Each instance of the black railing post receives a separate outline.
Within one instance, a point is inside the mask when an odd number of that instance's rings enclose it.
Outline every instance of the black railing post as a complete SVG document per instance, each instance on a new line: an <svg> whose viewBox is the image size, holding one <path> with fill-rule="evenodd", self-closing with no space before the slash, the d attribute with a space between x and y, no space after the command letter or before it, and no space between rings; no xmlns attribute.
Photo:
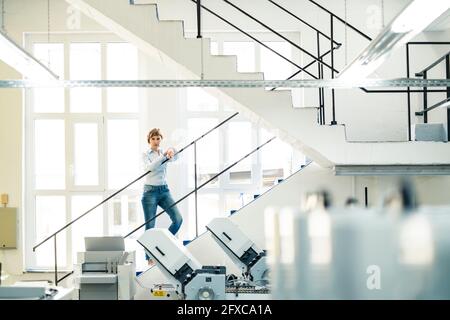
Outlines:
<svg viewBox="0 0 450 320"><path fill-rule="evenodd" d="M322 87L321 89L322 95L322 116L323 126L326 122L325 109L325 88ZM324 76L324 68L322 63L321 65L321 76L322 80ZM321 60L323 59L322 57Z"/></svg>
<svg viewBox="0 0 450 320"><path fill-rule="evenodd" d="M368 208L368 187L365 187L364 195L365 203L365 207Z"/></svg>
<svg viewBox="0 0 450 320"><path fill-rule="evenodd" d="M201 31L201 0L197 0L196 2L197 18L197 38L202 38Z"/></svg>
<svg viewBox="0 0 450 320"><path fill-rule="evenodd" d="M57 267L57 242L56 233L54 236L54 254L55 262L54 260L55 264L55 286L59 285L58 284L58 280Z"/></svg>
<svg viewBox="0 0 450 320"><path fill-rule="evenodd" d="M424 112L423 117L423 121L424 123L428 123L428 113L426 110L428 106L427 103L427 86L423 87L423 108ZM423 74L423 79L427 79L427 73L426 70Z"/></svg>
<svg viewBox="0 0 450 320"><path fill-rule="evenodd" d="M450 140L450 109L448 106L447 108L447 138L449 142ZM450 55L447 55L445 59L446 61L446 79L450 79ZM450 98L450 87L447 87L446 90L447 98Z"/></svg>
<svg viewBox="0 0 450 320"><path fill-rule="evenodd" d="M408 141L411 141L411 98L410 87L407 87L407 111L408 135ZM407 78L411 77L410 76L410 67L409 48L409 43L407 43L406 46L406 62Z"/></svg>
<svg viewBox="0 0 450 320"><path fill-rule="evenodd" d="M330 15L331 35L331 39L330 44L331 42L331 78L334 79L334 48L333 44L334 36L334 17L331 13ZM332 89L332 118L331 125L335 125L337 124L336 120L335 105L335 89Z"/></svg>
<svg viewBox="0 0 450 320"><path fill-rule="evenodd" d="M197 202L198 204L197 182L198 181L197 176L197 152L196 141L194 144L194 176L195 182L194 180L195 194L195 225L196 237L198 237L198 207Z"/></svg>
<svg viewBox="0 0 450 320"><path fill-rule="evenodd" d="M319 93L319 124L322 125L323 125L322 112L322 92L321 88L318 89ZM320 34L318 30L317 32L317 48L318 58L319 60L321 55L320 52ZM321 74L321 65L322 64L318 63L318 78L321 79L322 79Z"/></svg>

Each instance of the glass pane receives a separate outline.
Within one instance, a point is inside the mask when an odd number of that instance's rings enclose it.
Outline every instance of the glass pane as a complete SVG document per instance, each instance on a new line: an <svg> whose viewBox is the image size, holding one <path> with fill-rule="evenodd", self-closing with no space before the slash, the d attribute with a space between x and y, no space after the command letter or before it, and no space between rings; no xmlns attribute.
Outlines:
<svg viewBox="0 0 450 320"><path fill-rule="evenodd" d="M90 185L99 185L98 151L98 127L97 123L74 123L74 130L74 184L78 186L83 185L85 186Z"/></svg>
<svg viewBox="0 0 450 320"><path fill-rule="evenodd" d="M75 264L77 252L84 251L85 249L84 242L84 238L88 236L104 236L102 206L100 206L79 220L71 226L72 234L72 246L73 250L72 253L73 261ZM78 195L80 196L72 196L71 200L72 216L72 220L80 216L103 200L100 195L94 195L84 196Z"/></svg>
<svg viewBox="0 0 450 320"><path fill-rule="evenodd" d="M271 186L277 183L279 179L282 179L286 177L291 173L292 163L292 147L278 139L275 139L261 149L261 153L263 176L263 187ZM274 136L264 129L261 129L261 143L265 143L269 139Z"/></svg>
<svg viewBox="0 0 450 320"><path fill-rule="evenodd" d="M60 113L64 112L64 88L36 88L32 90L33 110L37 113ZM60 76L60 79L64 79L64 47L62 43L48 44L35 43L33 48L34 56L54 73Z"/></svg>
<svg viewBox="0 0 450 320"><path fill-rule="evenodd" d="M138 51L133 45L126 43L107 43L107 79L112 80L134 80L138 79ZM139 92L137 88L107 88L107 108L108 112L139 112L138 96Z"/></svg>
<svg viewBox="0 0 450 320"><path fill-rule="evenodd" d="M218 173L220 169L219 150L219 134L218 130L214 130L198 142L197 143L197 166L198 184L204 183ZM193 118L188 120L189 142L197 138L218 124L218 120L215 118ZM193 160L189 168L189 177L188 179L190 187L194 187L194 162ZM213 186L218 184L218 179L215 179L206 186ZM193 148L190 148L190 159L194 159L194 155Z"/></svg>
<svg viewBox="0 0 450 320"><path fill-rule="evenodd" d="M76 113L99 113L101 110L101 89L97 88L70 88L70 111Z"/></svg>
<svg viewBox="0 0 450 320"><path fill-rule="evenodd" d="M230 122L228 129L228 157L227 164L229 165L237 161L247 154L252 150L252 126L250 122ZM251 183L251 172L253 156L250 156L230 169L230 183L236 184Z"/></svg>
<svg viewBox="0 0 450 320"><path fill-rule="evenodd" d="M36 236L35 243L40 242L62 227L66 224L66 213L65 196L36 196L36 226ZM54 266L54 240L52 239L36 249L36 264L40 267L47 267ZM58 266L63 267L67 265L66 256L67 249L66 246L66 232L61 232L57 237L57 242Z"/></svg>
<svg viewBox="0 0 450 320"><path fill-rule="evenodd" d="M186 88L187 100L187 109L190 111L217 111L219 107L219 100L210 94L206 91L200 88Z"/></svg>
<svg viewBox="0 0 450 320"><path fill-rule="evenodd" d="M128 113L135 113L139 111L139 101L138 97L139 93L138 88L107 88L107 108L108 112L112 112L119 113L117 112Z"/></svg>
<svg viewBox="0 0 450 320"><path fill-rule="evenodd" d="M198 215L198 230L199 234L200 234L206 231L205 226L214 218L221 216L219 200L219 194L198 194ZM195 237L195 201L194 197L189 197L189 219L187 227L189 231L189 238L192 239Z"/></svg>
<svg viewBox="0 0 450 320"><path fill-rule="evenodd" d="M264 78L267 80L284 80L288 78L293 72L292 65L288 62L277 55L268 49L261 46L261 71L264 72ZM268 46L285 57L291 59L292 54L288 43L284 42L264 42L264 44Z"/></svg>
<svg viewBox="0 0 450 320"><path fill-rule="evenodd" d="M107 127L107 132L108 142L107 146L108 150L108 187L111 189L121 188L141 174L140 169L141 167L140 162L139 143L141 139L139 139L139 125L138 120L108 120ZM135 184L129 188L139 188L138 184Z"/></svg>
<svg viewBox="0 0 450 320"><path fill-rule="evenodd" d="M142 207L140 203L140 195L130 196L132 195L122 195L114 198L111 203L109 207L109 229L111 235L122 235L126 234L137 227L144 222L144 215L142 211ZM133 235L129 237L133 239L140 236L142 232L137 232Z"/></svg>
<svg viewBox="0 0 450 320"><path fill-rule="evenodd" d="M70 78L73 80L97 80L101 79L101 48L99 43L72 43L70 46ZM72 88L70 91L70 112L92 113L101 112L101 89L97 88Z"/></svg>
<svg viewBox="0 0 450 320"><path fill-rule="evenodd" d="M35 152L35 185L36 189L65 189L65 143L64 120L35 120L35 144L34 148Z"/></svg>
<svg viewBox="0 0 450 320"><path fill-rule="evenodd" d="M238 72L255 72L255 50L253 42L224 42L223 55L236 55L237 57Z"/></svg>

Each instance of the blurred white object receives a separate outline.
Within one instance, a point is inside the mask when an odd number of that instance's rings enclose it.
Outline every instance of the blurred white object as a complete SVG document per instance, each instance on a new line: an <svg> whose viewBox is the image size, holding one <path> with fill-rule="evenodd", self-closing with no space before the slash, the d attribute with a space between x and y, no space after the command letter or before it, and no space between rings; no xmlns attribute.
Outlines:
<svg viewBox="0 0 450 320"><path fill-rule="evenodd" d="M278 299L450 299L450 280L447 273L450 268L450 207L430 207L404 210L400 215L392 215L388 208L377 210L361 208L325 208L321 206L314 206L307 211L296 208L266 209L266 237L268 252L268 259L273 287L273 298Z"/></svg>

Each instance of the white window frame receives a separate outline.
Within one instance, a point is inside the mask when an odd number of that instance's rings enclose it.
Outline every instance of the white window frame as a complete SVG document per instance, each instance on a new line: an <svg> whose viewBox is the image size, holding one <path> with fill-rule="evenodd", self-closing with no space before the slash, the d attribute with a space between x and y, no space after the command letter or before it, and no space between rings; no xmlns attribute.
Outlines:
<svg viewBox="0 0 450 320"><path fill-rule="evenodd" d="M38 247L35 254L32 249L41 239L36 239L35 227L36 223L35 219L36 213L35 200L36 196L47 195L60 195L65 196L66 206L66 224L72 220L71 196L82 195L100 195L103 199L117 190L108 189L108 181L107 170L108 166L107 151L107 121L111 119L133 119L138 121L139 127L143 124L140 116L142 109L140 104L137 113L107 113L106 88L101 88L102 105L100 113L71 113L69 109L70 105L70 89L66 88L65 92L64 113L34 113L32 95L32 90L26 89L24 93L24 173L24 191L23 204L24 210L25 252L24 259L26 270L50 270L54 267L47 268L36 264L36 254L40 254ZM65 190L36 190L34 178L34 144L34 123L35 119L61 119L65 121L65 157L66 165ZM86 122L94 122L98 124L99 142L98 160L99 164L99 184L95 186L74 186L73 177L69 176L70 167L73 163L73 124L77 122ZM114 42L124 43L121 39L114 34L103 32L96 33L77 33L52 34L50 43L64 43L64 72L66 79L69 79L70 73L69 57L70 53L70 43L101 43L101 78L106 80L106 44ZM48 33L28 33L24 36L26 49L31 53L35 43L48 43ZM71 270L73 265L72 240L71 227L66 231L66 245L67 259L65 265L58 265L58 270ZM103 216L103 226L105 233L109 234L109 206L105 205L101 208ZM127 194L132 197L140 195L141 190L125 190L121 195ZM47 240L53 244L54 240Z"/></svg>

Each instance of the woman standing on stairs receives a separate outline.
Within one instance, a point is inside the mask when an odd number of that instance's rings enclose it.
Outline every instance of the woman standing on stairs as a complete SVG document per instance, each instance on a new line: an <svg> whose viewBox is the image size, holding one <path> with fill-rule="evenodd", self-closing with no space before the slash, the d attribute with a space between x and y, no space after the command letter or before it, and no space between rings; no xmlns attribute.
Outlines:
<svg viewBox="0 0 450 320"><path fill-rule="evenodd" d="M147 134L147 139L150 149L143 153L143 163L145 171L151 171L145 178L144 192L141 201L146 221L156 216L157 205L167 212L172 222L169 228L170 232L175 235L180 228L183 220L181 214L176 206L171 206L175 203L170 193L166 180L166 169L167 163L177 160L178 156L174 148L168 148L164 153L160 148L160 143L163 138L159 128L154 128ZM145 224L145 230L155 227L155 219ZM154 263L146 253L146 259L151 267ZM164 162L167 158L169 161Z"/></svg>

